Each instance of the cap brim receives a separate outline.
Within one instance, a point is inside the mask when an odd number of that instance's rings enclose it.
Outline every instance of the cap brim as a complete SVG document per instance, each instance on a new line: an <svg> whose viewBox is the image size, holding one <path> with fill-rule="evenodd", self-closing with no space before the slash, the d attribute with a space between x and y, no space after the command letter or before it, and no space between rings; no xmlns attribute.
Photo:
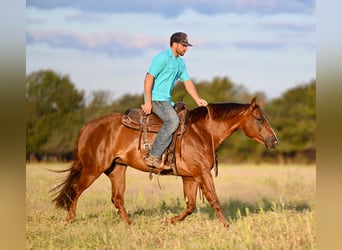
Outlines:
<svg viewBox="0 0 342 250"><path fill-rule="evenodd" d="M184 46L194 46L192 44L184 42L180 43Z"/></svg>

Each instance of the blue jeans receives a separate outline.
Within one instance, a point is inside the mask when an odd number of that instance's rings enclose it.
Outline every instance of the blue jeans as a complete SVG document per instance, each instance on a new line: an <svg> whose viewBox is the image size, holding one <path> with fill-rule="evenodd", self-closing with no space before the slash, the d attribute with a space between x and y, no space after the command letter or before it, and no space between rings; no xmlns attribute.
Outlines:
<svg viewBox="0 0 342 250"><path fill-rule="evenodd" d="M176 112L170 103L166 101L152 101L152 112L158 116L163 122L163 124L161 128L158 132L153 144L150 154L159 158L160 158L171 142L173 134L177 129L179 125L179 120L178 116Z"/></svg>

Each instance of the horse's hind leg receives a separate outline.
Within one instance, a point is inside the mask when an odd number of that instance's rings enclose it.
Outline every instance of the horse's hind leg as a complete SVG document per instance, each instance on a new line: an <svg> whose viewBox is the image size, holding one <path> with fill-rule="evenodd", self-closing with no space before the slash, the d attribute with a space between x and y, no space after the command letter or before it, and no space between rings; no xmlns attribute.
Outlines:
<svg viewBox="0 0 342 250"><path fill-rule="evenodd" d="M124 206L124 195L126 184L126 174L127 166L123 165L116 164L113 169L110 173L106 172L106 173L109 178L111 182L112 188L112 199L111 197L112 202L115 206L117 209L118 213L121 218L125 223L129 224L131 223L128 216L127 212Z"/></svg>
<svg viewBox="0 0 342 250"><path fill-rule="evenodd" d="M102 172L94 172L94 168L87 168L83 166L83 168L81 174L77 183L73 184L72 187L73 188L75 192L75 196L73 198L71 202L66 220L67 223L71 222L74 218L76 214L76 212L77 202L80 196L83 192L85 190L99 177Z"/></svg>
<svg viewBox="0 0 342 250"><path fill-rule="evenodd" d="M179 221L181 221L185 219L188 215L192 214L196 206L196 198L198 187L198 185L196 181L191 177L182 177L183 183L183 187L184 197L186 200L187 206L185 210L178 215L172 218L167 220L168 225L169 224L173 224Z"/></svg>

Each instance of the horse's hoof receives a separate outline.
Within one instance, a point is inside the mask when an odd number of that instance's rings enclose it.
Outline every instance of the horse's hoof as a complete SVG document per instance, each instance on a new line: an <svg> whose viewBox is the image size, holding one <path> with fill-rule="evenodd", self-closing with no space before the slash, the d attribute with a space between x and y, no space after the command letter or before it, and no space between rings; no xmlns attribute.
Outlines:
<svg viewBox="0 0 342 250"><path fill-rule="evenodd" d="M64 221L64 225L66 226L70 224L75 220L68 218Z"/></svg>
<svg viewBox="0 0 342 250"><path fill-rule="evenodd" d="M67 226L71 224L71 221L64 221L64 226Z"/></svg>
<svg viewBox="0 0 342 250"><path fill-rule="evenodd" d="M166 217L165 216L163 223L165 226L169 226L173 224L172 223L171 220Z"/></svg>

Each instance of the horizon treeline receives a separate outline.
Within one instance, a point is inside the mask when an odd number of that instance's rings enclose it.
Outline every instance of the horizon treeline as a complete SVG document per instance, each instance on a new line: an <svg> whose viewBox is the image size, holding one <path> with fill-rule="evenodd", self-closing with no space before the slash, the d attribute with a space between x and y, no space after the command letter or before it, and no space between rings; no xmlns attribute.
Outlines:
<svg viewBox="0 0 342 250"><path fill-rule="evenodd" d="M144 101L143 93L134 95L126 94L112 101L111 92L105 90L93 91L87 97L83 91L78 90L68 76L59 74L51 70L40 70L26 75L26 161L72 161L73 148L80 129L89 121L109 113L118 112L122 113L131 108L140 108ZM268 117L280 141L279 147L274 152L267 151L264 146L248 138L238 131L230 137L223 143L218 151L218 162L230 163L252 162L256 163L267 162L286 164L291 163L314 163L316 159L315 133L316 127L316 79L289 89L279 97L270 99L261 91L250 93L243 85L234 83L227 77L216 77L210 81L194 81L200 95L210 103L221 102L230 102L249 103L254 96L263 103L263 110ZM177 83L173 95L174 102L183 95L183 100L191 110L197 106L187 93L182 83Z"/></svg>

